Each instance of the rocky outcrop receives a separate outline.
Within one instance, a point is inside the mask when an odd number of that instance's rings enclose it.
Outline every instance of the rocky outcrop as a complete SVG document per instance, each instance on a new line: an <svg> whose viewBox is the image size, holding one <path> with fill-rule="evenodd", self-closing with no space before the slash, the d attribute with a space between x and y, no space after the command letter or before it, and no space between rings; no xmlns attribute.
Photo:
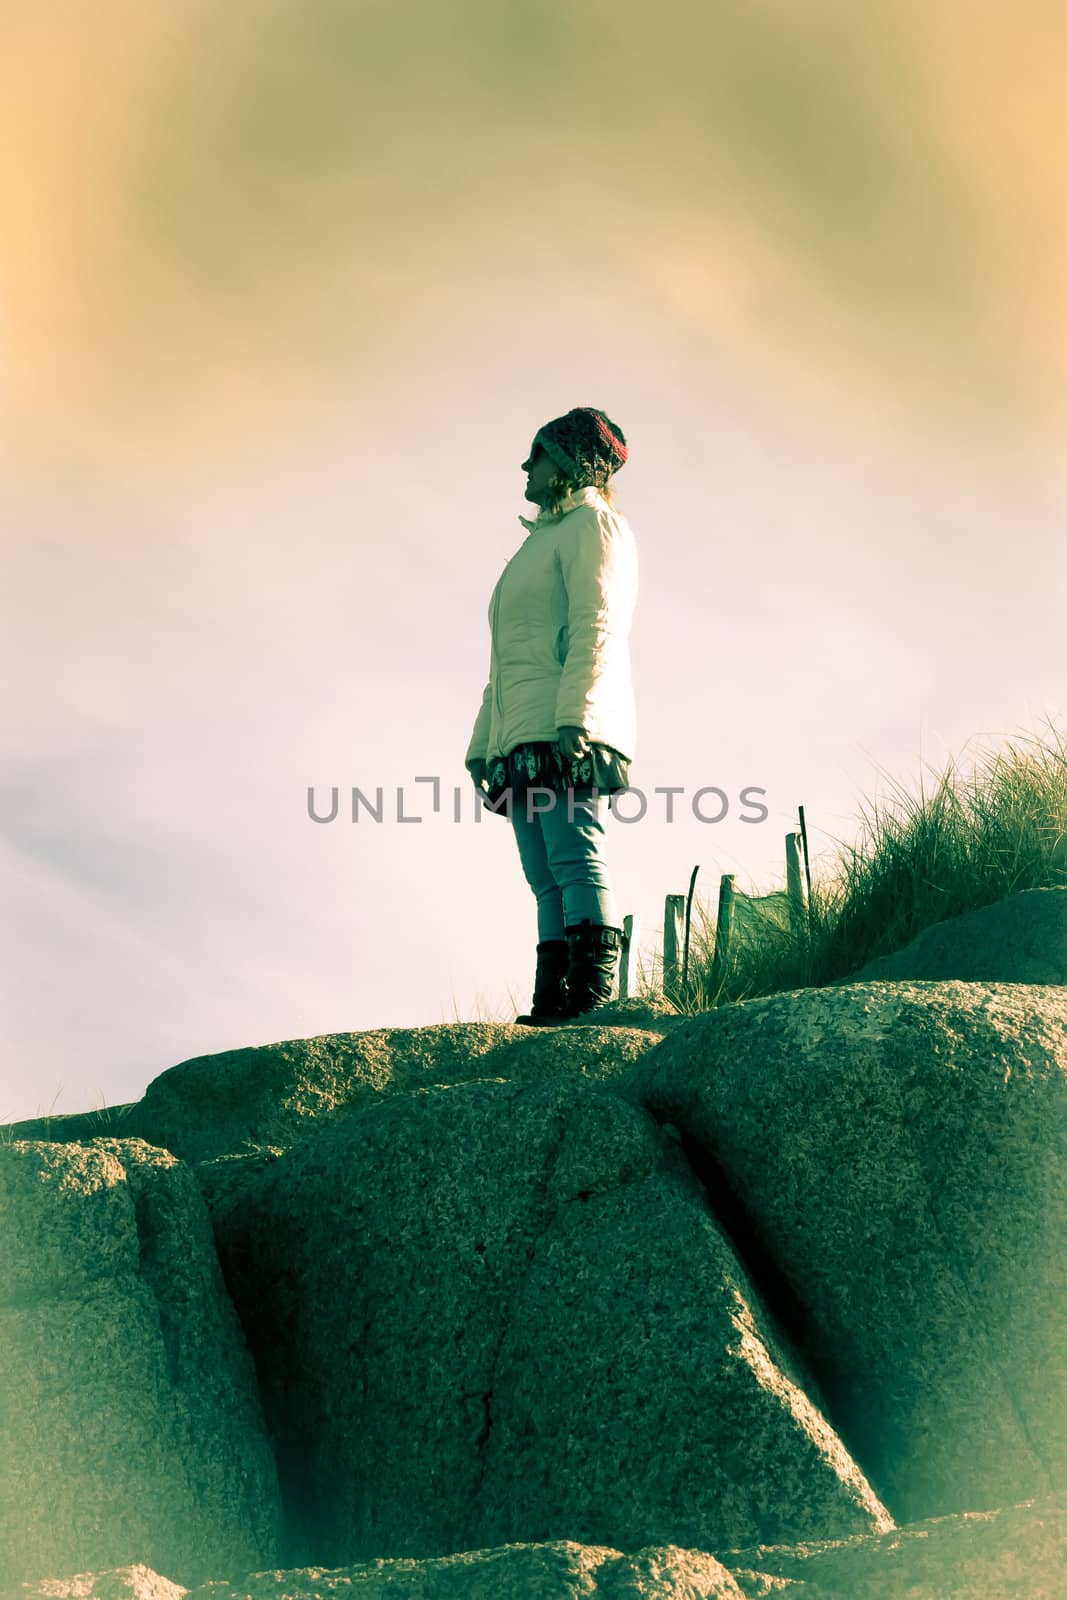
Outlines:
<svg viewBox="0 0 1067 1600"><path fill-rule="evenodd" d="M925 982L796 991L732 1005L692 1020L637 1063L624 1094L682 1128L692 1161L711 1172L735 1218L731 1236L783 1279L804 1350L820 1382L830 1418L898 1522L944 1512L988 1509L1067 1485L1067 1187L1067 990L1056 987Z"/></svg>
<svg viewBox="0 0 1067 1600"><path fill-rule="evenodd" d="M325 1035L195 1057L171 1067L151 1081L141 1101L85 1113L28 1120L9 1126L11 1138L80 1141L97 1136L138 1137L193 1163L261 1147L287 1147L333 1115L401 1090L493 1078L538 1082L562 1073L606 1080L622 1075L633 1061L660 1041L666 1029L682 1020L667 1007L626 1000L614 1003L595 1024L568 1023L566 1031L499 1024L460 1024Z"/></svg>
<svg viewBox="0 0 1067 1600"><path fill-rule="evenodd" d="M15 1141L0 1146L0 1416L0 1582L137 1560L156 1566L186 1584L277 1559L281 1516L276 1471L264 1428L251 1360L222 1281L206 1207L191 1172L171 1155L135 1140L99 1140L84 1146Z"/></svg>
<svg viewBox="0 0 1067 1600"><path fill-rule="evenodd" d="M1044 887L1025 890L980 908L930 925L899 951L871 961L849 975L836 981L837 985L874 980L956 980L987 983L1067 984L1067 888Z"/></svg>
<svg viewBox="0 0 1067 1600"><path fill-rule="evenodd" d="M1067 1499L1062 1496L997 1511L926 1520L890 1533L793 1546L727 1551L720 1556L671 1546L647 1548L630 1554L563 1541L470 1551L424 1560L398 1558L340 1568L250 1573L238 1582L210 1584L189 1593L141 1566L21 1588L19 1600L319 1600L324 1595L352 1596L357 1600L598 1600L756 1600L779 1595L794 1600L1062 1600L1067 1562Z"/></svg>
<svg viewBox="0 0 1067 1600"><path fill-rule="evenodd" d="M0 1502L1 1593L152 1600L358 1593L489 1597L799 1595L805 1600L1049 1600L1062 1592L1067 1479L1067 987L1035 983L924 980L845 983L736 1003L690 1019L618 1003L592 1023L538 1030L479 1024L331 1036L197 1058L162 1073L137 1104L11 1128L0 1154L2 1324Z"/></svg>
<svg viewBox="0 0 1067 1600"><path fill-rule="evenodd" d="M600 1085L558 1077L540 1085L484 1081L386 1096L253 1169L214 1209L222 1263L256 1359L293 1533L291 1560L334 1565L384 1555L428 1556L513 1542L565 1538L630 1550L654 1542L713 1547L761 1540L790 1541L818 1527L825 1537L892 1525L812 1397L809 1383L738 1260L677 1145L650 1117Z"/></svg>
<svg viewBox="0 0 1067 1600"><path fill-rule="evenodd" d="M832 1542L805 1543L788 1549L760 1549L726 1552L721 1558L735 1576L746 1597L782 1592L799 1600L1063 1600L1067 1570L1067 1495L1060 1495L991 1511L922 1520L887 1534Z"/></svg>

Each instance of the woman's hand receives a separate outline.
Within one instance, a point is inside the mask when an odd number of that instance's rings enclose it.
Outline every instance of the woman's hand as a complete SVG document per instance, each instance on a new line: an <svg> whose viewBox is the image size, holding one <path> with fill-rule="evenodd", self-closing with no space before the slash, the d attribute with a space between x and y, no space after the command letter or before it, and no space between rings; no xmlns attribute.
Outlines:
<svg viewBox="0 0 1067 1600"><path fill-rule="evenodd" d="M586 732L581 726L565 725L558 728L560 754L565 758L578 758L588 753L588 744Z"/></svg>
<svg viewBox="0 0 1067 1600"><path fill-rule="evenodd" d="M475 758L466 764L476 788L486 793L485 787L487 766L487 760Z"/></svg>

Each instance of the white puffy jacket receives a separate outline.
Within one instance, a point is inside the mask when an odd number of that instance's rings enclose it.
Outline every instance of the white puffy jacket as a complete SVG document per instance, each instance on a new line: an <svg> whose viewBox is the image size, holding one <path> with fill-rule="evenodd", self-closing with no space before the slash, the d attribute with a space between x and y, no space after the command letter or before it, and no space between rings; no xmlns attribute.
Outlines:
<svg viewBox="0 0 1067 1600"><path fill-rule="evenodd" d="M635 754L636 718L627 642L639 584L635 538L626 519L612 508L593 485L574 491L563 502L564 514L557 520L519 518L530 531L499 577L488 607L491 636L490 671L464 761L505 755L517 744L528 741L556 741L560 726L583 727L589 741L609 745L631 760Z"/></svg>

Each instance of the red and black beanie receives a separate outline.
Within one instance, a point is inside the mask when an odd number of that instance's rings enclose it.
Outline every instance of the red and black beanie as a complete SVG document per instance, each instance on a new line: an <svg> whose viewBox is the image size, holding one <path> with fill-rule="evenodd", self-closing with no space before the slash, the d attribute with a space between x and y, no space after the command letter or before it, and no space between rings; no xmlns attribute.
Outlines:
<svg viewBox="0 0 1067 1600"><path fill-rule="evenodd" d="M522 465L522 470L529 470L539 443L560 469L575 478L600 463L606 463L610 474L626 462L628 455L626 441L621 429L603 411L590 407L578 407L544 425L535 436L529 457Z"/></svg>

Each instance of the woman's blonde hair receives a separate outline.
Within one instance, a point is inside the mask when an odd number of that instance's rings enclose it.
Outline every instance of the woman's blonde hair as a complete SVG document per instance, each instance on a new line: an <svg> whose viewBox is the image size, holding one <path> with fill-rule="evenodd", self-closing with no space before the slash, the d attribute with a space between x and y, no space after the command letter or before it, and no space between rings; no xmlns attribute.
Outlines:
<svg viewBox="0 0 1067 1600"><path fill-rule="evenodd" d="M613 470L607 462L599 461L583 468L577 473L572 475L559 468L548 484L549 499L541 508L541 516L547 520L559 520L564 514L562 502L568 494L583 487L594 486L610 507L617 510L609 481Z"/></svg>

